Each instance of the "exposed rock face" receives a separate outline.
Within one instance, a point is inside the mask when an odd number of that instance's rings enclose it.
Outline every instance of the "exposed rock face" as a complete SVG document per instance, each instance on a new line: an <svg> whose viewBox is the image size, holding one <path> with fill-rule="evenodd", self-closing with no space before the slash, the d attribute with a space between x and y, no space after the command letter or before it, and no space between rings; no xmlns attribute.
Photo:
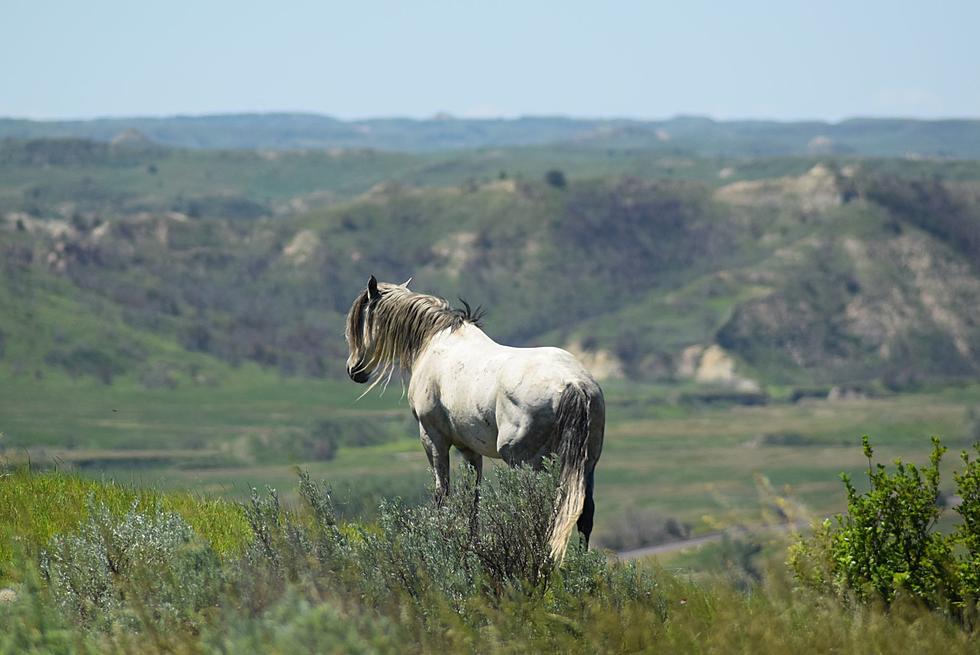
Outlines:
<svg viewBox="0 0 980 655"><path fill-rule="evenodd" d="M838 183L836 174L825 166L818 164L805 174L801 176L752 181L739 181L719 188L715 193L715 199L725 203L742 206L794 208L807 212L821 212L843 204L843 193Z"/></svg>
<svg viewBox="0 0 980 655"><path fill-rule="evenodd" d="M283 249L283 256L288 260L295 265L300 265L304 264L312 258L320 244L319 237L312 230L300 230L294 237Z"/></svg>
<svg viewBox="0 0 980 655"><path fill-rule="evenodd" d="M451 275L458 277L472 258L474 254L474 246L477 236L474 232L458 232L440 241L432 247L433 253L441 259L443 269Z"/></svg>
<svg viewBox="0 0 980 655"><path fill-rule="evenodd" d="M694 377L699 382L732 382L735 378L735 361L723 351L719 346L712 344L706 348L702 354Z"/></svg>
<svg viewBox="0 0 980 655"><path fill-rule="evenodd" d="M585 349L581 341L573 341L565 346L566 350L577 358L597 380L614 379L620 379L625 377L621 361L611 351L600 349Z"/></svg>
<svg viewBox="0 0 980 655"><path fill-rule="evenodd" d="M156 144L141 132L135 129L127 129L113 137L109 144L114 148L121 148L133 150L142 150L154 148Z"/></svg>
<svg viewBox="0 0 980 655"><path fill-rule="evenodd" d="M698 382L728 386L741 391L759 391L759 385L751 379L736 374L736 361L717 344L712 344L708 346L694 345L687 348L681 353L677 370L677 374L682 377L692 378Z"/></svg>
<svg viewBox="0 0 980 655"><path fill-rule="evenodd" d="M716 336L723 346L751 362L779 358L788 365L834 372L845 378L870 369L885 372L908 368L914 360L916 374L967 374L980 370L980 354L975 344L980 343L980 282L968 265L922 232L908 231L891 238L862 240L852 237L825 240L808 252L800 251L800 260L791 264L795 270L769 295L740 305Z"/></svg>
<svg viewBox="0 0 980 655"><path fill-rule="evenodd" d="M701 357L705 349L704 345L692 345L683 350L678 361L677 373L680 377L689 378L695 377Z"/></svg>

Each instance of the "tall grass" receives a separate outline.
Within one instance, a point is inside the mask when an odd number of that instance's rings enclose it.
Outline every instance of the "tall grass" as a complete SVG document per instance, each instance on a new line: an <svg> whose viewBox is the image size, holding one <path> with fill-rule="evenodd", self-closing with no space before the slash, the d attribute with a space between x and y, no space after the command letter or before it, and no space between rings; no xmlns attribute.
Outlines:
<svg viewBox="0 0 980 655"><path fill-rule="evenodd" d="M869 652L974 653L977 634L904 597L887 607L873 604L842 605L836 598L796 587L781 563L772 563L760 582L741 591L725 579L673 575L654 566L624 564L574 544L560 568L547 559L547 543L522 509L554 501L553 475L501 468L487 477L476 515L473 479L460 469L452 496L441 507L384 502L374 524L342 522L325 487L302 475L299 482L300 506L284 509L275 492L256 493L245 506L213 503L243 528L235 545L209 535L207 522L191 523L207 514L170 509L171 497L96 484L86 489L77 506L88 508L74 520L60 519L53 535L21 520L9 563L21 572L7 581L18 597L0 606L0 652L398 652L661 652L672 653ZM78 483L68 476L21 472L0 481L5 498L24 498L25 491L11 492L10 486L57 493ZM75 579L68 584L62 570L74 566ZM511 537L506 543L490 538L502 530ZM85 585L84 570L99 585Z"/></svg>
<svg viewBox="0 0 980 655"><path fill-rule="evenodd" d="M56 535L73 532L89 517L91 506L102 508L120 518L130 509L145 510L156 507L178 514L199 537L204 539L217 554L224 556L243 549L250 537L247 524L240 507L230 503L189 493L162 493L151 489L130 487L110 481L97 481L63 473L38 473L25 466L0 473L0 581L19 578L18 568L12 562L15 549L34 555Z"/></svg>

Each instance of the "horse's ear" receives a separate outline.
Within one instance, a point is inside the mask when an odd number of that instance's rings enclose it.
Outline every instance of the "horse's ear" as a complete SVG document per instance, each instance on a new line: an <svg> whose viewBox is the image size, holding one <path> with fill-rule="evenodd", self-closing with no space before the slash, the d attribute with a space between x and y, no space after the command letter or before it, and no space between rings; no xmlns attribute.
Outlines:
<svg viewBox="0 0 980 655"><path fill-rule="evenodd" d="M380 298L380 293L378 289L378 284L377 279L372 274L368 282L367 288L370 300L375 300Z"/></svg>

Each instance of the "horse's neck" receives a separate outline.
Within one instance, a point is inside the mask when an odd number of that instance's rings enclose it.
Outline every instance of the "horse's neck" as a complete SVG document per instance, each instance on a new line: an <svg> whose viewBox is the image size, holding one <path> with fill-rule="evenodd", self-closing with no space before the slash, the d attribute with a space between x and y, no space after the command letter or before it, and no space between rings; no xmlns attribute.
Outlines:
<svg viewBox="0 0 980 655"><path fill-rule="evenodd" d="M441 356L452 356L455 352L465 357L468 352L478 352L498 345L479 327L470 323L465 323L454 330L447 329L433 336L422 353L431 352L437 353Z"/></svg>
<svg viewBox="0 0 980 655"><path fill-rule="evenodd" d="M481 350L498 348L502 347L490 337L478 326L470 323L463 323L465 324L455 331L452 336L458 339L457 346L475 350Z"/></svg>
<svg viewBox="0 0 980 655"><path fill-rule="evenodd" d="M463 360L468 361L486 356L490 352L501 347L477 326L470 323L465 323L455 330L447 329L433 336L419 354L415 361L410 374L414 380L418 372L424 374L432 371L436 360L444 365L457 360Z"/></svg>

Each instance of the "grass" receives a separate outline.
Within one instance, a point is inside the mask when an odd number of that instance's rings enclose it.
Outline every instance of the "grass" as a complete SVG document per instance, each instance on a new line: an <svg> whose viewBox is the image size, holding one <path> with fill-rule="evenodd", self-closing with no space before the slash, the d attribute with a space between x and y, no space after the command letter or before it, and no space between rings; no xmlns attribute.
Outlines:
<svg viewBox="0 0 980 655"><path fill-rule="evenodd" d="M827 653L905 652L954 654L975 652L976 633L903 598L887 609L874 605L852 605L797 589L780 562L785 548L776 542L767 547L769 565L758 565L759 580L740 590L733 569L721 566L722 575L691 575L684 570L712 566L731 558L733 547L715 543L691 557L635 569L572 557L545 594L513 589L499 596L480 593L463 600L449 598L423 582L393 579L382 600L358 573L359 541L322 569L309 550L308 574L286 580L270 576L261 560L235 558L249 532L237 507L221 501L86 480L66 473L31 473L22 469L0 480L0 521L19 542L13 576L0 579L18 595L13 602L0 603L0 652L304 652L502 652ZM138 575L119 582L135 611L118 615L116 629L102 628L73 615L37 576L32 554L48 543L53 532L72 532L82 521L89 496L123 514L136 499L147 512L155 502L181 515L199 536L225 555L219 560L199 560L209 567L220 567L231 587L216 589L212 606L186 615L190 623L170 623L153 612L156 590L142 589ZM214 571L173 569L185 578L161 578L171 591L196 590ZM421 584L426 591L414 598L400 590L402 584ZM291 544L274 542L279 549L314 547L300 539ZM46 520L25 520L24 508ZM381 580L394 572L383 569L371 573ZM357 535L359 527L349 527L344 532Z"/></svg>
<svg viewBox="0 0 980 655"><path fill-rule="evenodd" d="M178 513L219 555L230 555L243 549L249 536L245 519L239 507L232 503L191 493L165 493L146 487L137 487L108 480L100 481L65 473L36 473L26 467L19 467L0 476L0 557L0 580L18 577L19 572L12 566L15 550L35 554L57 534L71 532L86 519L91 503L108 507L114 514L121 515L135 504L144 511L157 504L164 510Z"/></svg>
<svg viewBox="0 0 980 655"><path fill-rule="evenodd" d="M326 479L351 506L365 507L358 497L377 498L386 486L407 497L422 497L429 470L406 403L393 388L384 397L369 396L357 401L358 387L344 382L285 379L247 366L224 385L148 390L123 378L109 386L65 378L0 381L0 440L7 460L24 460L26 448L36 465L57 462L84 475L173 490L189 490L240 500L253 486L292 489L296 464L308 468L313 477ZM696 533L710 531L710 518L733 522L750 516L758 501L755 474L765 475L778 489L802 500L816 516L841 510L844 498L836 475L843 470L859 478L864 465L858 445L862 434L869 433L883 459L919 457L931 434L939 435L955 452L971 440L967 412L980 398L977 385L921 393L844 401L781 402L759 407L721 407L679 406L672 403L676 388L611 381L605 385L609 408L607 436L597 475L597 529L630 507L647 507L690 524ZM365 447L341 447L333 461L276 458L250 451L250 440L260 435L272 448L280 438L312 429L317 420L340 418L378 422L404 437ZM781 435L789 435L789 445L779 445ZM955 456L943 465L954 467Z"/></svg>

